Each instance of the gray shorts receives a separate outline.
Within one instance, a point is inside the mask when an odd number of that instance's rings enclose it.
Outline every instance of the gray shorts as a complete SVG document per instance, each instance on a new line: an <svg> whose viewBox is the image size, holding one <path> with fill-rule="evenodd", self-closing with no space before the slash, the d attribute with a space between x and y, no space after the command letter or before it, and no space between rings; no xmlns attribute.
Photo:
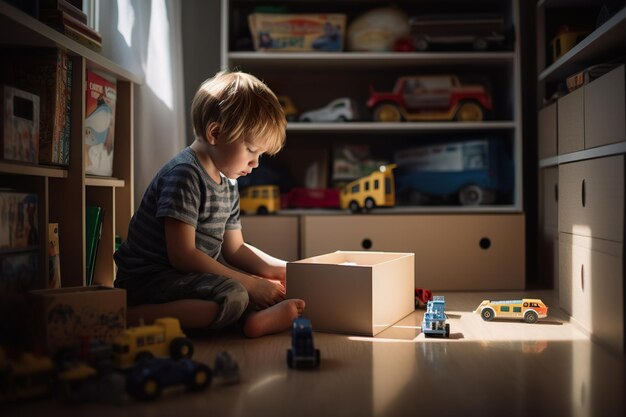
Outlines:
<svg viewBox="0 0 626 417"><path fill-rule="evenodd" d="M145 304L158 304L187 299L197 299L217 302L220 307L219 314L209 329L220 329L237 322L247 309L249 302L249 296L243 285L233 279L217 275L205 273L191 273L187 274L171 269L166 269L139 276L135 275L128 276L119 269L114 285L118 288L124 288L127 292L127 302L129 307Z"/></svg>

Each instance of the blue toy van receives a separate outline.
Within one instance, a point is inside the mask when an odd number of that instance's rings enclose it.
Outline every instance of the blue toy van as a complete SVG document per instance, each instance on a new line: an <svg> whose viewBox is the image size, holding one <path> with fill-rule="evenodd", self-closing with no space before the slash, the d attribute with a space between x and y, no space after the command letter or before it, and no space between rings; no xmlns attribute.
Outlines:
<svg viewBox="0 0 626 417"><path fill-rule="evenodd" d="M445 296L434 296L432 300L427 302L427 310L422 321L421 326L422 333L424 333L425 337L436 336L449 337L450 333L450 326L446 321L447 317L445 313Z"/></svg>

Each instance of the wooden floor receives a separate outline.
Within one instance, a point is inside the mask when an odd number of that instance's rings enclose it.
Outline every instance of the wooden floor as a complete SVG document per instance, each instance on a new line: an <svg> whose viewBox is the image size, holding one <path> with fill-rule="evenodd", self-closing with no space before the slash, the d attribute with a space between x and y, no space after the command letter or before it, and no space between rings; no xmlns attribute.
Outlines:
<svg viewBox="0 0 626 417"><path fill-rule="evenodd" d="M558 308L552 308L548 319L534 325L516 321L486 322L471 311L485 298L500 299L521 298L524 293L444 293L451 331L450 339L426 339L419 329L424 310L418 310L375 338L319 333L315 333L316 346L321 350L322 362L319 369L310 371L292 370L286 366L286 351L291 343L287 333L250 340L232 332L194 338L196 360L211 364L219 351L228 350L240 364L242 383L232 386L213 386L199 394L176 390L165 392L162 398L151 404L128 401L123 405L90 405L68 406L47 399L0 409L0 415L119 417L258 416L476 416L625 416L626 374L624 356L613 353L592 342L568 321ZM551 292L530 292L531 296L541 298L549 305L555 305Z"/></svg>

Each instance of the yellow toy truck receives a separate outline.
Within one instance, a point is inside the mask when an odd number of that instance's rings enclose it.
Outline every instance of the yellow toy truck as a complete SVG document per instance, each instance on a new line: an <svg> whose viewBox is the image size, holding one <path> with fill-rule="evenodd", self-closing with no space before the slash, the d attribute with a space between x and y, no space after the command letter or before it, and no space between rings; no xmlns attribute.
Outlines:
<svg viewBox="0 0 626 417"><path fill-rule="evenodd" d="M368 211L376 207L393 207L395 204L395 190L393 170L396 166L394 163L390 165L381 166L379 170L348 184L342 189L340 196L340 206L343 210L347 208L354 213L362 210Z"/></svg>
<svg viewBox="0 0 626 417"><path fill-rule="evenodd" d="M240 212L243 214L250 213L263 214L276 213L280 208L280 196L278 186L274 185L259 185L255 186L249 186L240 192Z"/></svg>
<svg viewBox="0 0 626 417"><path fill-rule="evenodd" d="M186 336L181 329L178 319L172 318L161 318L156 320L153 325L132 327L119 334L113 341L113 353L115 366L119 368L126 368L137 362L154 357L170 357L174 359L189 358L193 355L193 347L192 343Z"/></svg>

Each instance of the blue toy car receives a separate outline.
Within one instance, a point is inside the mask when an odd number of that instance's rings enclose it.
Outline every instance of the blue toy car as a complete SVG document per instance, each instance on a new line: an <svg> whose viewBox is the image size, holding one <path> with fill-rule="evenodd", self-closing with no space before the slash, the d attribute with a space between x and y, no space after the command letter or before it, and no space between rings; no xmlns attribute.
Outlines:
<svg viewBox="0 0 626 417"><path fill-rule="evenodd" d="M427 310L425 314L421 325L422 333L427 337L433 336L435 335L445 337L449 337L450 333L450 326L446 321L447 317L445 313L445 296L434 296L432 300L427 302Z"/></svg>
<svg viewBox="0 0 626 417"><path fill-rule="evenodd" d="M170 386L179 385L186 385L187 389L191 391L195 391L203 389L210 385L212 377L211 369L207 365L185 358L175 360L167 358L151 358L136 364L127 375L126 380L126 391L134 398L142 400L153 400L160 396L162 389Z"/></svg>
<svg viewBox="0 0 626 417"><path fill-rule="evenodd" d="M319 366L320 362L320 350L314 348L313 336L313 332L310 320L303 318L295 318L292 324L292 348L287 350L287 363L290 368L314 368Z"/></svg>

